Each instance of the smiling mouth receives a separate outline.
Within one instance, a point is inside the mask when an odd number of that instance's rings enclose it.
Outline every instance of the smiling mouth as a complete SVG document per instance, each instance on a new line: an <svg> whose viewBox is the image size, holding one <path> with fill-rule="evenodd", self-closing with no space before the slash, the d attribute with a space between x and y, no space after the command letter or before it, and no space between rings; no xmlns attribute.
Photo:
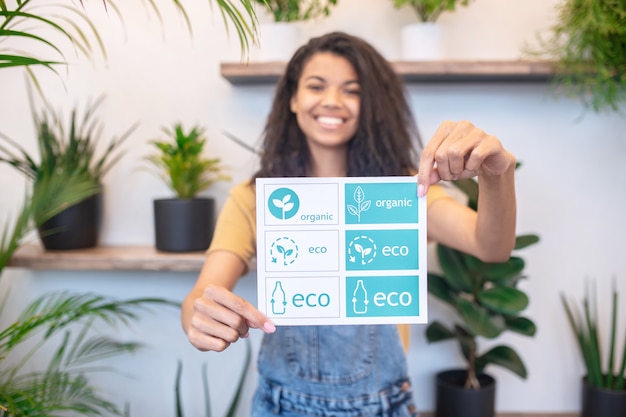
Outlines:
<svg viewBox="0 0 626 417"><path fill-rule="evenodd" d="M319 122L324 125L331 126L338 126L345 122L342 118L325 116L320 116L315 119Z"/></svg>

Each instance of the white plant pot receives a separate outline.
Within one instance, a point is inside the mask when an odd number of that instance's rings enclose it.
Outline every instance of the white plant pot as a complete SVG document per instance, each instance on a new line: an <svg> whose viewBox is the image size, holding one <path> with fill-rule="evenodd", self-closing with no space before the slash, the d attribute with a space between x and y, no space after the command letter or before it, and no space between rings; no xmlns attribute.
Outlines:
<svg viewBox="0 0 626 417"><path fill-rule="evenodd" d="M252 50L251 57L252 60L265 62L274 61L288 61L296 50L300 45L300 29L296 24L287 22L275 22L271 23L264 23L259 26L260 38L260 45Z"/></svg>
<svg viewBox="0 0 626 417"><path fill-rule="evenodd" d="M443 60L446 58L445 45L442 26L436 23L427 22L423 23L420 22L403 26L401 34L401 59L408 61L432 61Z"/></svg>

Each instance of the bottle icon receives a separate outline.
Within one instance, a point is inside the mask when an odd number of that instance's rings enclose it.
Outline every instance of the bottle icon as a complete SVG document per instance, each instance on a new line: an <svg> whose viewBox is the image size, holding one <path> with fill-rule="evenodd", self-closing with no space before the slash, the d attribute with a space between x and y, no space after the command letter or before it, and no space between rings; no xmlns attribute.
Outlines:
<svg viewBox="0 0 626 417"><path fill-rule="evenodd" d="M353 312L356 314L367 314L367 308L369 301L367 296L367 292L364 286L363 280L358 280L355 289L354 289L352 301L353 305Z"/></svg>
<svg viewBox="0 0 626 417"><path fill-rule="evenodd" d="M273 314L278 315L285 314L287 302L286 301L286 295L283 289L281 281L276 281L275 286L272 292L271 300L270 300L272 307L271 309Z"/></svg>

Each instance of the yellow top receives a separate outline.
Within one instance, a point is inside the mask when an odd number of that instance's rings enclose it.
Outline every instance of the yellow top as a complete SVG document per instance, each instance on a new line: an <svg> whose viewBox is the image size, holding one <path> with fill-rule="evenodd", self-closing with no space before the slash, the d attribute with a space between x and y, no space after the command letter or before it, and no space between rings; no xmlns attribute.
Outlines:
<svg viewBox="0 0 626 417"><path fill-rule="evenodd" d="M225 250L233 253L244 261L249 271L251 260L256 256L256 199L255 186L247 180L238 184L231 190L217 221L212 241L206 254L216 251ZM442 186L436 185L430 187L427 196L427 207L439 199L448 197ZM399 332L405 349L408 349L409 335L409 325L398 325Z"/></svg>

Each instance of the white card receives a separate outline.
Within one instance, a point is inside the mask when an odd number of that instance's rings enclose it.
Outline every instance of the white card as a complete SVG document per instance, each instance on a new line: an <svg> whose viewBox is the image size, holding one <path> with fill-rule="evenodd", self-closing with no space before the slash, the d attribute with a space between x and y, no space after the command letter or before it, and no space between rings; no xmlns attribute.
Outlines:
<svg viewBox="0 0 626 417"><path fill-rule="evenodd" d="M427 323L427 253L426 198L417 198L416 176L397 177L287 178L260 178L256 180L258 308L277 325L323 325Z"/></svg>

